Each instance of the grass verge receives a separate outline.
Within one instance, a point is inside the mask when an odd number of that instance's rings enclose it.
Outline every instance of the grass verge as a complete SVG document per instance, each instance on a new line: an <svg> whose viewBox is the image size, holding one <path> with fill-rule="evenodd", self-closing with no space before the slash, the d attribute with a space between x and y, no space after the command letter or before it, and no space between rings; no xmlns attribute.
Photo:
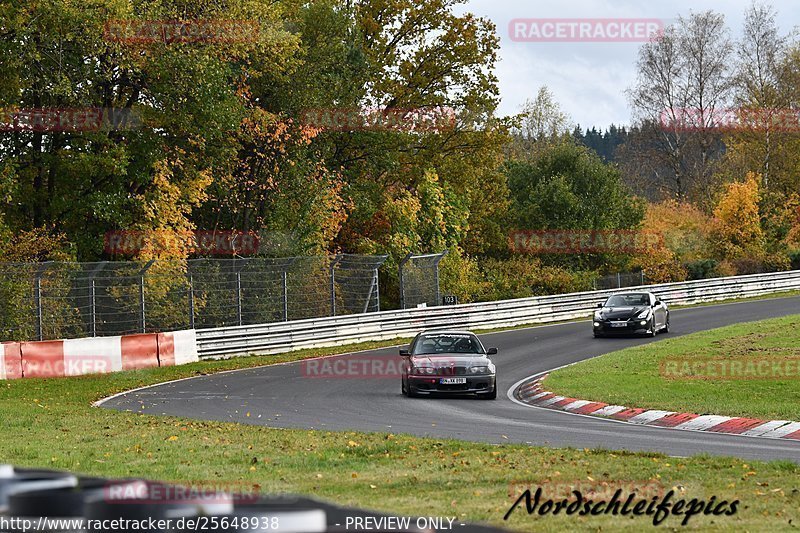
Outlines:
<svg viewBox="0 0 800 533"><path fill-rule="evenodd" d="M734 325L631 348L608 354L551 373L546 380L546 389L561 395L634 407L706 414L715 414L766 419L800 420L800 314L786 317Z"/></svg>
<svg viewBox="0 0 800 533"><path fill-rule="evenodd" d="M595 531L603 529L639 531L651 524L650 518L602 516L529 516L519 508L506 523L502 518L522 488L542 486L545 497L565 495L571 486L607 499L614 488L668 491L674 487L678 499L742 500L737 514L729 517L695 516L689 524L704 530L789 530L800 521L800 466L786 461L765 463L704 456L682 459L650 454L483 444L399 435L290 430L124 413L90 407L91 402L118 392L177 378L402 343L394 341L266 356L203 362L186 366L66 379L0 381L0 461L24 466L63 469L99 476L139 476L175 482L247 486L269 493L305 494L339 503L399 514L455 517L460 521L482 521L523 531ZM681 517L670 517L663 525L679 528Z"/></svg>

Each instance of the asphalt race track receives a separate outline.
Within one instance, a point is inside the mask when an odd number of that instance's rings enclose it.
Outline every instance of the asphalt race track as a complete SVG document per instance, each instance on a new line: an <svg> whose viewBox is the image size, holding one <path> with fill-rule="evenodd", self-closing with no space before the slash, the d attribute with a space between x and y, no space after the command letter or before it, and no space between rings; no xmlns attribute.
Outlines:
<svg viewBox="0 0 800 533"><path fill-rule="evenodd" d="M659 341L664 338L727 325L800 312L800 296L675 310L671 314L672 332L655 338L593 339L590 324L582 322L530 328L482 335L485 346L497 346L501 352L493 357L498 369L498 399L494 400L422 398L409 400L400 394L400 378L308 378L300 362L199 377L155 386L117 396L105 402L102 407L152 414L166 414L198 419L226 421L286 428L387 432L498 443L510 442L561 447L622 449L640 451L657 451L675 456L688 456L704 452L753 459L788 459L800 463L800 442L644 427L519 405L508 399L506 393L515 383L531 375L629 346ZM397 347L341 357L376 357L399 358Z"/></svg>

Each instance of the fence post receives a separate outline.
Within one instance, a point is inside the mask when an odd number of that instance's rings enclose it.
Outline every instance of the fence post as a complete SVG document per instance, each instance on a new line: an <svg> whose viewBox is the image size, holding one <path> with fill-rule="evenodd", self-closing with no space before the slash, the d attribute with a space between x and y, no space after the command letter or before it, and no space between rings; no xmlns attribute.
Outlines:
<svg viewBox="0 0 800 533"><path fill-rule="evenodd" d="M435 305L440 307L441 303L441 298L439 282L439 264L448 253L450 251L446 249L441 254L435 261L435 272L434 272L436 291L436 301Z"/></svg>
<svg viewBox="0 0 800 533"><path fill-rule="evenodd" d="M641 274L641 285L644 286L645 284L644 273L642 269Z"/></svg>
<svg viewBox="0 0 800 533"><path fill-rule="evenodd" d="M374 271L373 277L371 282L369 291L368 291L363 310L362 309L362 314L366 314L369 310L369 305L371 301L372 295L376 288L377 278Z"/></svg>
<svg viewBox="0 0 800 533"><path fill-rule="evenodd" d="M42 315L41 292L41 274L37 272L35 280L34 298L35 302L36 310L36 337L39 341L43 340Z"/></svg>
<svg viewBox="0 0 800 533"><path fill-rule="evenodd" d="M400 260L398 268L399 270L399 280L400 302L400 309L406 309L405 295L404 268L405 264L409 261L412 256L409 252L404 258Z"/></svg>
<svg viewBox="0 0 800 533"><path fill-rule="evenodd" d="M621 288L621 276L619 272L617 274L618 288Z"/></svg>
<svg viewBox="0 0 800 533"><path fill-rule="evenodd" d="M91 336L96 338L96 281L96 277L107 265L109 261L103 261L96 266L90 274L90 320Z"/></svg>
<svg viewBox="0 0 800 533"><path fill-rule="evenodd" d="M36 310L36 336L39 341L43 340L43 312L41 288L41 278L46 270L55 263L52 260L39 265L36 272L35 278L34 295L34 299Z"/></svg>
<svg viewBox="0 0 800 533"><path fill-rule="evenodd" d="M141 332L146 334L146 320L145 303L144 282L145 274L156 260L152 259L139 271L139 284L140 316Z"/></svg>
<svg viewBox="0 0 800 533"><path fill-rule="evenodd" d="M282 260L282 302L283 320L288 322L288 270L295 262L297 258L296 257L293 257Z"/></svg>
<svg viewBox="0 0 800 533"><path fill-rule="evenodd" d="M377 308L376 308L379 313L381 309L380 306L380 302L379 281L378 268L374 269L375 288L376 300Z"/></svg>
<svg viewBox="0 0 800 533"><path fill-rule="evenodd" d="M335 285L335 268L338 263L341 260L342 256L337 254L333 259L330 264L329 268L330 272L329 276L330 278L330 294L331 312L331 316L336 316Z"/></svg>
<svg viewBox="0 0 800 533"><path fill-rule="evenodd" d="M189 329L195 329L195 306L193 290L193 276L190 272L188 276L189 289L188 294L189 318Z"/></svg>
<svg viewBox="0 0 800 533"><path fill-rule="evenodd" d="M287 272L285 268L282 272L282 286L283 288L282 292L283 314L283 320L288 322L288 293Z"/></svg>
<svg viewBox="0 0 800 533"><path fill-rule="evenodd" d="M237 290L236 288L237 297L236 295L237 309L237 322L240 327L242 324L242 300L241 277L241 272L237 268L236 276Z"/></svg>
<svg viewBox="0 0 800 533"><path fill-rule="evenodd" d="M236 298L237 320L239 326L243 326L242 299L241 270L247 266L249 259L235 258L234 268L236 269ZM238 265L241 260L241 266Z"/></svg>

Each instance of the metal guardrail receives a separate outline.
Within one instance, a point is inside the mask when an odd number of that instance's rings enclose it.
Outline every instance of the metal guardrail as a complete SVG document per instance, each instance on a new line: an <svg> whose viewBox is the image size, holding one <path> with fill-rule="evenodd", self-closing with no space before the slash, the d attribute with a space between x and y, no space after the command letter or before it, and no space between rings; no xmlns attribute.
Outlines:
<svg viewBox="0 0 800 533"><path fill-rule="evenodd" d="M216 328L197 331L198 352L201 358L220 357L253 354L277 354L301 349L333 346L342 344L410 337L423 330L440 328L467 329L483 329L553 322L591 316L597 304L620 289L607 290L443 307L402 310L251 326ZM634 287L624 289L652 291L670 305L690 304L756 296L800 289L800 270Z"/></svg>

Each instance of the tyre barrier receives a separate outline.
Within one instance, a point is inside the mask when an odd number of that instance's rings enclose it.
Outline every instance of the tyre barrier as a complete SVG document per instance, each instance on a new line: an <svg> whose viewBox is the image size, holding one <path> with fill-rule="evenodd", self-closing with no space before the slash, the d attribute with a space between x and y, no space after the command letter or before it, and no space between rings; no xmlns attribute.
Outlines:
<svg viewBox="0 0 800 533"><path fill-rule="evenodd" d="M0 464L0 533L20 533L33 530L60 533L127 531L158 533L193 531L227 532L266 531L273 533L312 533L345 532L356 521L374 524L372 531L386 530L378 525L389 516L360 509L343 507L305 497L262 495L254 489L231 490L209 485L188 486L137 479L108 479L82 476L65 472L20 469ZM423 528L419 518L410 518L399 528L390 528L395 533L416 533L454 530L446 519L434 527L426 517ZM463 524L459 521L458 531L464 533L503 533L502 529L479 525ZM398 517L391 517L395 524Z"/></svg>
<svg viewBox="0 0 800 533"><path fill-rule="evenodd" d="M7 343L0 345L2 352L0 359L0 379L67 377L94 374L102 374L120 371L181 365L198 361L194 329L174 332L46 341Z"/></svg>

